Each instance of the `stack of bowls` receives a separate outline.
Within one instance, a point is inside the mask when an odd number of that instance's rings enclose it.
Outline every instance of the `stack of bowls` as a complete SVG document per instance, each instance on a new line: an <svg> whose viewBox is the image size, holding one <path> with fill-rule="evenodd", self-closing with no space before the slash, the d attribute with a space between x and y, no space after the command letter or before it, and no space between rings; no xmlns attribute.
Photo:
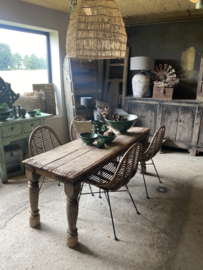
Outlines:
<svg viewBox="0 0 203 270"><path fill-rule="evenodd" d="M13 109L7 108L0 108L0 121L5 121L13 111Z"/></svg>

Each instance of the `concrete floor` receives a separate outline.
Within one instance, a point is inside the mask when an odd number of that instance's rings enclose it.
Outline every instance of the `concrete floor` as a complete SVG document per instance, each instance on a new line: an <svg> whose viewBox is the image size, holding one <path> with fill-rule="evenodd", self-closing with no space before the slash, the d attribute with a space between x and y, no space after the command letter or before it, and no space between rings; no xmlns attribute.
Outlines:
<svg viewBox="0 0 203 270"><path fill-rule="evenodd" d="M111 200L117 234L119 242L114 241L108 206L104 196L101 200L96 196L84 195L81 200L78 222L79 238L79 243L76 249L69 249L66 245L66 233L67 225L65 205L65 197L62 186L58 187L56 183L44 183L40 196L41 222L40 228L34 229L30 228L28 224L29 204L26 177L18 177L9 181L6 185L0 185L0 269L18 270L39 269L39 270L50 269L64 270L69 269L109 269L157 270L161 269L194 270L203 270L203 264L203 156L191 157L187 152L172 152L167 150L162 154L156 155L155 162L163 183L159 184L158 180L155 176L152 165L148 167L149 174L146 176L150 200L146 200L142 177L139 173L129 182L129 187L141 215L137 215L127 193L111 193ZM165 188L161 193L158 188Z"/></svg>

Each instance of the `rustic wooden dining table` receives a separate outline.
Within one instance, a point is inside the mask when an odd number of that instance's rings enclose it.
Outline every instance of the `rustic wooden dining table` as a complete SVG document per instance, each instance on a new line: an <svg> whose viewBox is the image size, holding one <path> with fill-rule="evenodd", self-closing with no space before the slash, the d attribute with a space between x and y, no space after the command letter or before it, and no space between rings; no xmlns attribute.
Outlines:
<svg viewBox="0 0 203 270"><path fill-rule="evenodd" d="M96 142L92 145L87 146L79 139L60 146L50 151L28 159L24 160L26 171L26 175L28 179L30 206L31 208L29 222L30 226L34 228L40 224L40 216L38 207L39 195L39 180L40 176L45 176L64 183L64 188L67 199L67 217L68 221L67 242L68 247L73 248L78 244L78 234L76 225L78 213L78 197L81 187L81 182L88 176L102 168L106 163L124 153L132 145L137 142L144 142L148 141L150 129L146 128L133 127L124 135L118 135L112 143L105 146L105 149L97 149Z"/></svg>

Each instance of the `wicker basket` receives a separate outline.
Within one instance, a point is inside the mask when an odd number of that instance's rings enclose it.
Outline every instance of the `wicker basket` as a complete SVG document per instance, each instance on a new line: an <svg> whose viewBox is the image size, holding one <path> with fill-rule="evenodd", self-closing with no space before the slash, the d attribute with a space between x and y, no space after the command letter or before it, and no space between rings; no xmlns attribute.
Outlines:
<svg viewBox="0 0 203 270"><path fill-rule="evenodd" d="M68 57L73 58L93 60L98 59L102 59L125 58L126 50L127 36L122 16L114 0L80 0L75 9L71 17L70 22L68 28L66 42L66 49Z"/></svg>

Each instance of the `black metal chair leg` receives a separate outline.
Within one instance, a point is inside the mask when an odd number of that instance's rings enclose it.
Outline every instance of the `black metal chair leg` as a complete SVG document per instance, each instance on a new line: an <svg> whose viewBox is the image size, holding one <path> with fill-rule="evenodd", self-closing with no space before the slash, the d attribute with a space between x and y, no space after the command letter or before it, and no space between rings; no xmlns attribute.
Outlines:
<svg viewBox="0 0 203 270"><path fill-rule="evenodd" d="M89 185L90 191L91 191L91 195L94 196L93 192L92 191L91 185Z"/></svg>
<svg viewBox="0 0 203 270"><path fill-rule="evenodd" d="M103 198L101 196L101 189L99 187L99 198Z"/></svg>
<svg viewBox="0 0 203 270"><path fill-rule="evenodd" d="M129 195L136 210L137 214L140 214L133 199L129 190L128 186L126 185L127 192Z"/></svg>
<svg viewBox="0 0 203 270"><path fill-rule="evenodd" d="M58 186L60 186L60 182L58 182Z"/></svg>
<svg viewBox="0 0 203 270"><path fill-rule="evenodd" d="M79 201L81 196L84 184L85 183L82 183L80 193L78 197L78 201Z"/></svg>
<svg viewBox="0 0 203 270"><path fill-rule="evenodd" d="M141 164L142 173L145 187L146 195L147 195L147 199L149 199L147 188L144 174L142 165Z"/></svg>
<svg viewBox="0 0 203 270"><path fill-rule="evenodd" d="M101 188L99 188L99 198L103 198L101 196ZM102 176L102 169L100 172L100 176Z"/></svg>
<svg viewBox="0 0 203 270"><path fill-rule="evenodd" d="M114 240L118 241L118 237L117 239L116 234L113 218L113 214L112 213L110 199L108 191L106 191L105 196L106 194L107 201L109 205L110 212L112 223L114 234Z"/></svg>
<svg viewBox="0 0 203 270"><path fill-rule="evenodd" d="M161 181L157 170L155 165L153 161L153 159L151 159L153 165L155 170L160 183L162 183L162 181Z"/></svg>

